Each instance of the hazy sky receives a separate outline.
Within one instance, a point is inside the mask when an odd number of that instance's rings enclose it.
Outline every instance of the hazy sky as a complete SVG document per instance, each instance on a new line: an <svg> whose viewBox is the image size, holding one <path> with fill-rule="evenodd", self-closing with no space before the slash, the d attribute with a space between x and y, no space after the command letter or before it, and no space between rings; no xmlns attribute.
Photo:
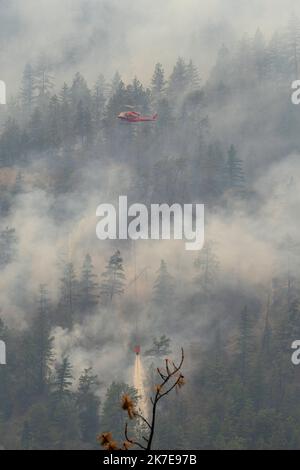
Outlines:
<svg viewBox="0 0 300 470"><path fill-rule="evenodd" d="M55 63L60 78L79 69L88 78L92 79L100 73L110 77L117 68L126 81L136 75L143 80L148 80L156 61L162 61L168 73L179 54L193 59L200 68L203 76L214 61L217 49L223 42L227 43L247 32L252 35L259 26L269 36L275 29L283 27L292 12L300 12L299 2L294 0L212 0L208 1L194 0L141 0L137 1L129 0L0 0L0 23L1 79L5 79L12 90L16 85L19 75L26 61L34 61L40 52L46 52Z"/></svg>

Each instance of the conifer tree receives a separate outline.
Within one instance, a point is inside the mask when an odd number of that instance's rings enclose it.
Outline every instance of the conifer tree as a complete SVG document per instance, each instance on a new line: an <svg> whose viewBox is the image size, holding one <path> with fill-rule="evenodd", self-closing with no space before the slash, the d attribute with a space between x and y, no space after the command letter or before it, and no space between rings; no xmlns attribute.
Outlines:
<svg viewBox="0 0 300 470"><path fill-rule="evenodd" d="M76 401L79 412L79 418L81 434L84 441L94 444L97 433L99 429L99 411L100 401L95 392L99 384L97 376L92 374L92 367L84 370L83 374L79 377L79 384Z"/></svg>
<svg viewBox="0 0 300 470"><path fill-rule="evenodd" d="M123 83L122 80L122 79L118 71L115 74L111 83L110 90L110 95L112 96L117 93L117 92L120 88L121 83Z"/></svg>
<svg viewBox="0 0 300 470"><path fill-rule="evenodd" d="M168 87L168 92L174 101L179 98L187 89L188 85L188 75L186 63L184 61L181 57L179 57L171 75L169 80Z"/></svg>
<svg viewBox="0 0 300 470"><path fill-rule="evenodd" d="M247 306L245 306L240 315L239 329L238 346L238 352L237 356L238 368L242 384L245 385L249 377L249 371L251 367L251 361L254 349L253 336L253 322Z"/></svg>
<svg viewBox="0 0 300 470"><path fill-rule="evenodd" d="M78 283L75 272L74 268L73 263L67 263L64 269L63 277L61 279L61 286L60 309L60 313L62 317L61 322L66 326L70 328L73 324L74 319L74 315L77 309L78 293L77 286L78 288Z"/></svg>
<svg viewBox="0 0 300 470"><path fill-rule="evenodd" d="M43 394L45 391L48 384L50 372L50 366L53 359L53 344L54 338L50 336L51 331L48 295L47 289L45 285L41 285L39 291L40 298L39 301L39 307L36 319L33 326L32 335L33 353L36 377L36 385L38 394Z"/></svg>
<svg viewBox="0 0 300 470"><path fill-rule="evenodd" d="M92 98L93 98L93 119L95 123L96 126L99 127L102 119L104 118L106 100L107 98L107 85L105 79L102 74L98 78L94 87Z"/></svg>
<svg viewBox="0 0 300 470"><path fill-rule="evenodd" d="M123 265L123 260L121 254L118 249L111 257L105 271L102 275L102 282L100 288L100 294L102 299L105 304L111 304L116 296L121 296L124 292L124 287L125 277Z"/></svg>
<svg viewBox="0 0 300 470"><path fill-rule="evenodd" d="M0 266L4 267L12 262L16 256L17 240L16 229L7 227L0 232Z"/></svg>
<svg viewBox="0 0 300 470"><path fill-rule="evenodd" d="M48 141L50 146L55 148L59 147L62 139L61 130L61 124L59 119L60 111L60 106L58 98L55 94L54 96L50 98L49 102L48 113Z"/></svg>
<svg viewBox="0 0 300 470"><path fill-rule="evenodd" d="M217 257L213 250L213 243L208 241L200 252L194 264L197 273L195 278L195 282L197 286L201 290L204 295L208 295L212 293L215 286L216 286L217 278L219 270L219 262Z"/></svg>
<svg viewBox="0 0 300 470"><path fill-rule="evenodd" d="M61 363L58 363L55 368L55 374L53 388L54 386L53 393L55 398L58 403L62 402L69 399L71 394L71 388L73 383L72 366L70 362L68 357L64 357Z"/></svg>
<svg viewBox="0 0 300 470"><path fill-rule="evenodd" d="M32 110L33 103L34 97L34 88L35 84L34 79L34 70L30 63L26 64L23 74L21 89L21 100L23 108L25 112L30 114Z"/></svg>
<svg viewBox="0 0 300 470"><path fill-rule="evenodd" d="M97 282L97 276L94 272L94 267L92 263L92 260L89 254L87 254L84 261L81 274L80 284L79 289L80 287L80 298L81 308L85 310L91 310L98 304L99 298L99 286Z"/></svg>
<svg viewBox="0 0 300 470"><path fill-rule="evenodd" d="M70 91L70 95L72 104L74 110L78 109L78 106L81 101L83 107L90 108L91 100L91 93L89 89L86 81L84 77L78 72L77 72L74 77Z"/></svg>
<svg viewBox="0 0 300 470"><path fill-rule="evenodd" d="M160 267L157 274L157 278L154 284L153 289L153 301L155 305L161 308L165 308L173 303L174 299L174 282L172 277L168 271L166 262L162 259L161 262Z"/></svg>
<svg viewBox="0 0 300 470"><path fill-rule="evenodd" d="M165 356L166 358L172 351L170 350L170 346L171 340L165 335L163 335L159 338L154 338L153 341L153 347L145 352L145 356L161 357Z"/></svg>
<svg viewBox="0 0 300 470"><path fill-rule="evenodd" d="M194 64L192 60L191 59L187 66L186 71L188 87L190 91L195 91L200 89L200 83L201 83L198 70L196 66Z"/></svg>
<svg viewBox="0 0 300 470"><path fill-rule="evenodd" d="M228 152L227 168L228 180L228 186L234 193L241 194L244 192L245 186L245 182L243 166L243 161L238 158L236 149L232 144Z"/></svg>
<svg viewBox="0 0 300 470"><path fill-rule="evenodd" d="M38 59L37 64L34 70L34 88L36 92L38 103L39 106L43 108L47 103L53 88L54 88L54 79L52 73L52 68L50 63L46 56L40 55Z"/></svg>
<svg viewBox="0 0 300 470"><path fill-rule="evenodd" d="M166 88L165 72L161 64L157 63L152 77L151 84L151 88L152 94L154 98L156 101L162 98Z"/></svg>

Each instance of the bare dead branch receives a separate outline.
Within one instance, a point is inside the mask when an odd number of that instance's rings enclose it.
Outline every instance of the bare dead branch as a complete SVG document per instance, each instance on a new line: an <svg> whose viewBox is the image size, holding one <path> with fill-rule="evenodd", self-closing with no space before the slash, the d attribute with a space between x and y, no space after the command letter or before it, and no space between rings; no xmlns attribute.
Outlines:
<svg viewBox="0 0 300 470"><path fill-rule="evenodd" d="M134 416L139 419L146 424L150 431L148 439L144 436L141 437L146 443L146 447L139 442L133 440L129 438L128 433L128 423L126 423L125 430L125 435L127 442L144 450L151 450L152 443L154 435L156 420L156 415L158 402L164 397L169 394L172 390L184 384L184 376L180 373L184 360L184 351L182 347L181 352L181 360L178 366L173 362L171 363L174 369L171 372L170 363L168 359L165 360L166 375L162 372L160 368L157 368L157 371L163 382L156 387L156 392L154 397L149 397L152 405L152 415L150 421L140 414L141 413L134 412ZM162 389L166 390L161 393L161 392ZM170 387L166 387L168 383Z"/></svg>
<svg viewBox="0 0 300 470"><path fill-rule="evenodd" d="M148 449L141 444L140 443L129 438L128 433L128 424L126 421L125 428L125 437L127 441L131 444L139 447L143 450L147 450Z"/></svg>
<svg viewBox="0 0 300 470"><path fill-rule="evenodd" d="M146 418L140 414L136 412L135 411L135 416L143 421L149 428L150 429L151 429L151 425L150 424Z"/></svg>

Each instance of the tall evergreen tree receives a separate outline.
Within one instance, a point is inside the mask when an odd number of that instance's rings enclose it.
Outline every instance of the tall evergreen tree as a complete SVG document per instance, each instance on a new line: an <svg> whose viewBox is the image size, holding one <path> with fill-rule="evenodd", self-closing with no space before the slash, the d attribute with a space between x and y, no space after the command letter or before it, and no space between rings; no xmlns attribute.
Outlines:
<svg viewBox="0 0 300 470"><path fill-rule="evenodd" d="M12 262L16 256L17 240L16 229L7 227L0 232L0 267L4 267Z"/></svg>
<svg viewBox="0 0 300 470"><path fill-rule="evenodd" d="M101 74L98 78L94 87L92 98L93 98L93 119L97 128L101 125L100 124L104 117L105 111L105 106L107 98L107 85L105 79Z"/></svg>
<svg viewBox="0 0 300 470"><path fill-rule="evenodd" d="M49 383L50 370L50 366L53 359L53 344L54 338L50 336L51 331L49 305L47 289L45 285L41 285L39 294L40 294L38 313L32 329L32 338L34 363L36 370L36 384L38 394L44 394Z"/></svg>
<svg viewBox="0 0 300 470"><path fill-rule="evenodd" d="M73 263L67 263L64 269L63 277L61 279L61 289L60 306L60 310L61 320L62 324L70 328L73 324L74 319L74 315L77 309L78 295L78 289L77 291L78 283L74 268Z"/></svg>
<svg viewBox="0 0 300 470"><path fill-rule="evenodd" d="M188 87L190 91L195 91L200 89L200 84L201 82L198 69L197 68L194 64L192 60L191 59L187 66L186 71Z"/></svg>
<svg viewBox="0 0 300 470"><path fill-rule="evenodd" d="M64 357L61 363L58 363L55 368L55 374L53 386L53 394L55 398L57 403L59 403L69 399L72 392L71 388L73 384L73 377L72 370L73 368L68 357Z"/></svg>
<svg viewBox="0 0 300 470"><path fill-rule="evenodd" d="M242 310L240 315L239 330L238 344L237 363L241 381L245 386L249 378L249 372L251 368L251 361L254 350L253 320L252 319L247 306Z"/></svg>
<svg viewBox="0 0 300 470"><path fill-rule="evenodd" d="M154 338L153 341L153 347L145 352L145 356L152 356L158 358L164 356L166 357L171 354L170 345L171 341L170 338L166 337L166 335L163 335L159 338Z"/></svg>
<svg viewBox="0 0 300 470"><path fill-rule="evenodd" d="M34 79L34 71L32 66L28 63L25 67L23 74L21 88L21 100L23 108L25 112L30 114L32 110L33 103L34 97L34 88L35 84Z"/></svg>
<svg viewBox="0 0 300 470"><path fill-rule="evenodd" d="M77 72L73 80L70 92L71 99L73 107L74 110L78 109L78 106L81 101L82 105L83 106L87 108L90 108L91 100L91 93L84 77L78 72Z"/></svg>
<svg viewBox="0 0 300 470"><path fill-rule="evenodd" d="M80 285L79 284L80 292L80 298L81 308L85 310L91 310L98 304L99 298L99 286L97 282L97 276L94 272L94 267L92 263L92 260L89 254L87 254L84 261L81 274Z"/></svg>
<svg viewBox="0 0 300 470"><path fill-rule="evenodd" d="M168 92L171 97L175 100L179 98L187 90L188 84L188 75L186 63L184 61L181 57L179 57L171 75L169 81Z"/></svg>
<svg viewBox="0 0 300 470"><path fill-rule="evenodd" d="M124 439L124 432L126 420L126 417L120 405L121 400L123 395L128 395L132 399L134 403L137 403L137 391L132 387L124 383L113 382L108 388L106 394L102 409L101 418L101 432L112 432L113 436L118 442L122 442ZM129 425L129 431L132 435L134 431L130 422Z"/></svg>
<svg viewBox="0 0 300 470"><path fill-rule="evenodd" d="M151 84L151 88L152 94L154 98L156 101L162 98L166 88L165 72L161 64L157 63L152 77Z"/></svg>
<svg viewBox="0 0 300 470"><path fill-rule="evenodd" d="M41 108L46 105L49 99L51 93L54 87L54 79L52 73L52 67L47 57L42 55L40 55L38 59L37 64L34 70L34 86L37 96L38 104Z"/></svg>
<svg viewBox="0 0 300 470"><path fill-rule="evenodd" d="M228 152L227 168L228 180L228 186L234 193L243 194L245 187L245 180L244 175L243 164L242 160L238 158L236 149L232 144Z"/></svg>
<svg viewBox="0 0 300 470"><path fill-rule="evenodd" d="M49 146L57 149L60 145L62 140L61 127L61 123L59 119L60 113L60 105L57 95L52 96L49 101L48 112L48 138Z"/></svg>
<svg viewBox="0 0 300 470"><path fill-rule="evenodd" d="M115 74L111 83L110 90L110 95L112 96L117 93L117 92L119 89L122 82L122 79L118 71Z"/></svg>
<svg viewBox="0 0 300 470"><path fill-rule="evenodd" d="M195 282L197 286L201 291L205 295L210 295L213 291L216 285L219 268L219 261L216 255L213 250L213 242L206 242L205 245L199 254L194 264L197 273L195 278Z"/></svg>
<svg viewBox="0 0 300 470"><path fill-rule="evenodd" d="M99 431L100 422L99 421L99 413L100 401L95 392L99 384L96 375L92 375L92 368L84 370L83 374L79 377L79 385L77 393L77 406L79 410L79 418L81 434L84 441L93 444L95 443L95 437Z"/></svg>
<svg viewBox="0 0 300 470"><path fill-rule="evenodd" d="M253 53L254 65L258 80L261 80L265 78L267 74L267 60L266 45L264 37L259 29L258 29L254 37L253 42Z"/></svg>
<svg viewBox="0 0 300 470"><path fill-rule="evenodd" d="M84 105L82 100L80 100L77 107L77 111L75 117L75 129L78 136L80 137L82 144L88 144L90 141L92 134L92 119L91 114L89 108Z"/></svg>
<svg viewBox="0 0 300 470"><path fill-rule="evenodd" d="M163 308L170 307L174 301L175 290L174 289L174 282L172 276L169 274L166 262L162 259L153 288L153 301L156 306Z"/></svg>
<svg viewBox="0 0 300 470"><path fill-rule="evenodd" d="M118 249L111 257L105 271L102 275L103 280L100 287L100 294L102 299L105 304L109 304L113 301L116 296L121 296L124 292L124 287L125 277L123 265L123 260L121 254Z"/></svg>

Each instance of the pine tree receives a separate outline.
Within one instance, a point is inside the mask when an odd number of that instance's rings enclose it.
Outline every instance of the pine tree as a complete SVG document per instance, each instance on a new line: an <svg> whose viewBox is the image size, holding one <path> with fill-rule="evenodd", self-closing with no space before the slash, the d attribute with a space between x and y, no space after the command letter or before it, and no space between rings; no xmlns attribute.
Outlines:
<svg viewBox="0 0 300 470"><path fill-rule="evenodd" d="M4 123L4 128L0 140L0 161L3 166L11 166L17 164L24 150L23 148L22 133L19 125L16 120L10 118Z"/></svg>
<svg viewBox="0 0 300 470"><path fill-rule="evenodd" d="M166 357L171 354L170 346L171 340L164 335L163 335L159 338L154 338L153 341L153 347L145 352L145 356L152 356L158 358L164 356Z"/></svg>
<svg viewBox="0 0 300 470"><path fill-rule="evenodd" d="M216 285L219 268L219 262L217 257L213 250L213 243L208 241L205 244L194 264L197 274L195 278L195 282L197 286L201 290L204 295L210 295L213 291Z"/></svg>
<svg viewBox="0 0 300 470"><path fill-rule="evenodd" d="M64 357L61 363L57 364L55 368L55 374L53 387L54 387L53 393L57 403L59 403L69 399L71 395L71 388L73 384L72 366L70 362L68 357Z"/></svg>
<svg viewBox="0 0 300 470"><path fill-rule="evenodd" d="M284 78L286 71L286 67L284 55L284 50L282 42L282 37L276 32L272 37L267 49L267 75L276 92L285 78Z"/></svg>
<svg viewBox="0 0 300 470"><path fill-rule="evenodd" d="M78 302L77 293L78 281L77 281L75 272L74 267L72 263L68 263L65 267L63 276L61 279L61 294L60 303L62 320L61 320L63 324L70 328L73 325L74 315L77 309L77 300Z"/></svg>
<svg viewBox="0 0 300 470"><path fill-rule="evenodd" d="M93 91L93 119L96 125L98 128L101 122L104 117L105 107L107 96L107 85L105 79L102 74L100 75L97 80Z"/></svg>
<svg viewBox="0 0 300 470"><path fill-rule="evenodd" d="M64 83L59 94L59 100L61 104L65 104L63 103L70 105L71 95L70 89L67 83L65 81Z"/></svg>
<svg viewBox="0 0 300 470"><path fill-rule="evenodd" d="M7 227L0 232L0 266L4 267L9 264L14 260L16 254L17 240L16 229Z"/></svg>
<svg viewBox="0 0 300 470"><path fill-rule="evenodd" d="M228 185L229 189L238 194L243 194L245 187L245 182L243 166L243 162L237 156L237 152L234 146L232 144L228 152L227 168L228 180Z"/></svg>
<svg viewBox="0 0 300 470"><path fill-rule="evenodd" d="M21 91L21 100L23 108L25 112L30 114L32 110L33 103L34 97L34 72L32 67L31 64L26 64L23 74L22 80Z"/></svg>
<svg viewBox="0 0 300 470"><path fill-rule="evenodd" d="M188 87L190 91L195 91L200 89L200 85L201 81L199 75L198 69L197 68L194 64L192 60L191 59L187 66L186 71Z"/></svg>
<svg viewBox="0 0 300 470"><path fill-rule="evenodd" d="M52 67L48 59L44 56L40 55L37 62L37 65L34 71L34 87L36 91L38 103L41 108L46 105L49 99L52 90L54 86L54 79L51 73Z"/></svg>
<svg viewBox="0 0 300 470"><path fill-rule="evenodd" d="M29 144L31 149L38 150L43 150L47 141L47 133L44 121L44 117L39 107L36 107L31 117L29 125Z"/></svg>
<svg viewBox="0 0 300 470"><path fill-rule="evenodd" d="M61 124L59 119L60 113L60 106L58 98L55 94L54 96L50 98L49 102L48 113L48 140L50 148L52 147L56 148L60 146L62 140L61 129Z"/></svg>
<svg viewBox="0 0 300 470"><path fill-rule="evenodd" d="M62 143L67 147L72 138L72 131L73 131L72 127L71 104L71 93L68 86L65 82L59 94L60 112L59 118L59 122L61 127Z"/></svg>
<svg viewBox="0 0 300 470"><path fill-rule="evenodd" d="M105 271L102 275L103 280L100 287L100 294L102 299L105 304L111 304L116 296L121 296L124 292L124 285L125 277L123 265L123 260L121 254L118 249L111 257Z"/></svg>
<svg viewBox="0 0 300 470"><path fill-rule="evenodd" d="M238 349L237 360L239 373L242 384L246 385L249 377L249 373L251 365L251 361L254 349L253 336L253 322L251 318L251 315L248 310L247 305L242 311L240 315L239 331L238 344Z"/></svg>
<svg viewBox="0 0 300 470"><path fill-rule="evenodd" d="M261 353L267 360L270 358L271 352L272 329L270 322L270 298L268 298L266 315L265 320L264 331L263 331L261 347Z"/></svg>
<svg viewBox="0 0 300 470"><path fill-rule="evenodd" d="M149 92L145 91L143 86L139 80L135 77L132 84L127 87L127 91L128 99L129 103L132 103L133 106L139 106L141 110L143 113L147 113L149 110Z"/></svg>
<svg viewBox="0 0 300 470"><path fill-rule="evenodd" d="M121 83L123 83L120 75L118 71L117 71L114 76L110 87L110 95L112 96L117 93L117 92L120 88Z"/></svg>
<svg viewBox="0 0 300 470"><path fill-rule="evenodd" d="M95 392L99 384L96 375L92 375L92 368L84 370L83 374L79 377L79 385L77 393L77 405L79 412L79 420L82 439L86 442L95 443L95 437L99 431L99 413L100 401Z"/></svg>
<svg viewBox="0 0 300 470"><path fill-rule="evenodd" d="M126 420L126 416L121 408L120 403L123 395L128 395L132 399L134 403L137 403L137 391L133 388L124 383L119 383L113 382L107 390L102 409L100 424L101 424L101 432L112 432L113 436L116 441L121 442L124 440L124 432ZM134 429L133 430L130 422L129 425L129 431L131 435L133 435Z"/></svg>
<svg viewBox="0 0 300 470"><path fill-rule="evenodd" d="M128 101L128 94L125 87L124 82L120 81L117 88L114 87L114 92L109 98L105 112L105 116L107 123L107 129L111 131L111 124L116 121L116 117L120 112L124 111L125 107L129 104Z"/></svg>
<svg viewBox="0 0 300 470"><path fill-rule="evenodd" d="M253 51L254 65L256 72L258 80L262 80L266 77L267 63L267 57L265 40L260 30L258 29L254 37L253 42Z"/></svg>
<svg viewBox="0 0 300 470"><path fill-rule="evenodd" d="M156 101L162 98L166 88L165 72L161 64L157 63L152 77L151 84L151 88L152 94L155 100Z"/></svg>
<svg viewBox="0 0 300 470"><path fill-rule="evenodd" d="M174 101L179 98L187 89L188 85L188 78L187 67L183 59L179 57L171 75L169 81L168 92Z"/></svg>
<svg viewBox="0 0 300 470"><path fill-rule="evenodd" d="M252 55L252 44L250 39L246 33L240 42L239 41L236 57L233 79L236 84L237 89L241 91L246 87L248 88L252 83L251 77L252 75L252 63L251 59Z"/></svg>
<svg viewBox="0 0 300 470"><path fill-rule="evenodd" d="M81 139L82 145L84 144L88 144L92 135L92 120L90 111L88 107L84 106L83 102L81 99L78 104L76 113L75 118L75 130L77 134Z"/></svg>
<svg viewBox="0 0 300 470"><path fill-rule="evenodd" d="M97 277L94 273L94 267L92 263L92 260L89 254L87 254L84 261L81 274L81 278L79 287L80 289L80 298L81 308L84 310L91 310L98 304L99 298L99 286L96 281Z"/></svg>
<svg viewBox="0 0 300 470"><path fill-rule="evenodd" d="M82 105L83 106L87 108L90 108L91 100L91 93L88 87L87 83L85 79L80 73L76 73L71 87L70 94L73 107L74 110L78 109L78 106L81 101Z"/></svg>
<svg viewBox="0 0 300 470"><path fill-rule="evenodd" d="M213 85L217 87L218 90L222 89L227 91L231 83L232 73L233 72L232 67L232 61L229 49L228 49L224 43L223 43L221 47L218 52L216 64L212 71L210 81L212 81Z"/></svg>
<svg viewBox="0 0 300 470"><path fill-rule="evenodd" d="M33 325L32 332L32 339L34 363L36 378L36 388L38 394L43 394L45 391L48 384L50 372L50 368L53 358L53 344L54 338L50 336L51 328L49 318L49 305L47 289L45 285L40 285L40 296L38 313Z"/></svg>
<svg viewBox="0 0 300 470"><path fill-rule="evenodd" d="M158 275L153 287L153 301L155 305L161 308L170 307L174 301L174 284L172 276L168 272L166 261L162 260L161 261L160 267L158 271Z"/></svg>

